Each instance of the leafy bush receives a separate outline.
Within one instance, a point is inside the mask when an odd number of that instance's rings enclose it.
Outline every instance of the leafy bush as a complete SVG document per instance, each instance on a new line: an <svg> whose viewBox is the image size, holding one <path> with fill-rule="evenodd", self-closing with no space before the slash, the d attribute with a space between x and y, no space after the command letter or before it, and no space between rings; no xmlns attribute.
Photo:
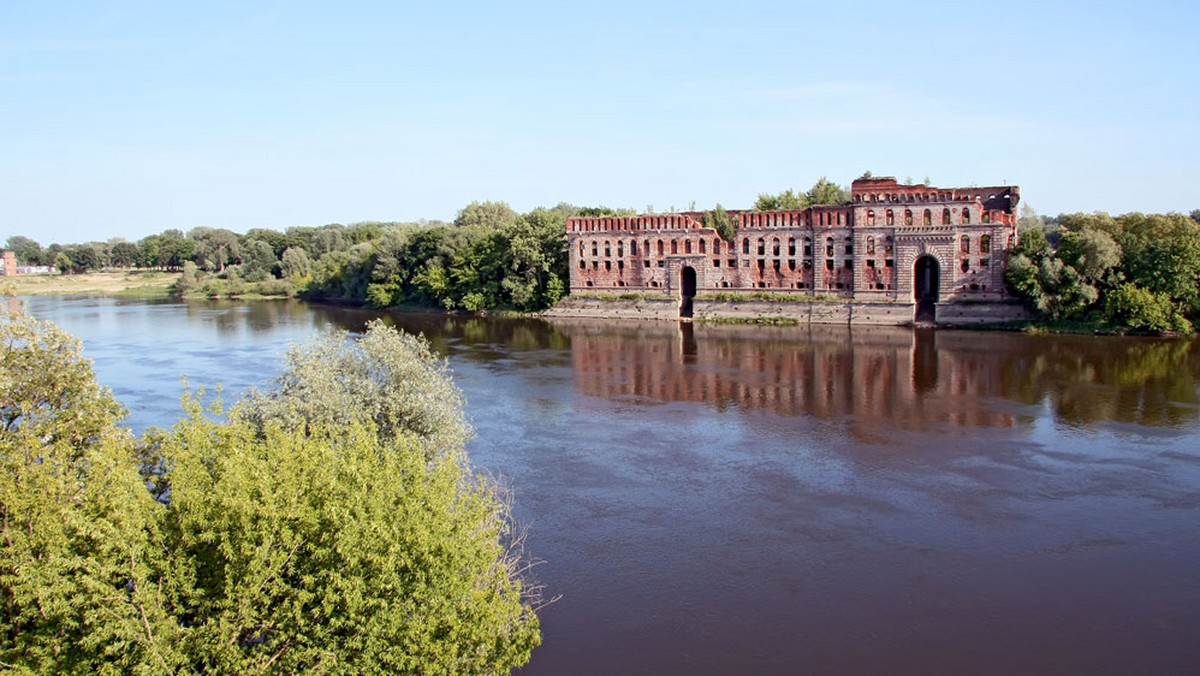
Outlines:
<svg viewBox="0 0 1200 676"><path fill-rule="evenodd" d="M1178 310L1167 295L1129 284L1124 284L1108 295L1106 309L1107 315L1110 321L1135 329L1153 332L1192 332L1192 325Z"/></svg>
<svg viewBox="0 0 1200 676"><path fill-rule="evenodd" d="M227 419L207 417L197 397L185 397L186 416L170 431L150 431L139 445L117 422L122 411L109 392L97 386L77 340L50 325L15 314L0 323L0 515L0 664L19 673L174 673L499 674L525 663L540 640L536 589L521 579L525 564L502 492L471 472L463 447L470 433L445 363L433 357L426 342L373 323L360 341L331 332L288 354L288 368L271 391L253 394L230 411Z"/></svg>

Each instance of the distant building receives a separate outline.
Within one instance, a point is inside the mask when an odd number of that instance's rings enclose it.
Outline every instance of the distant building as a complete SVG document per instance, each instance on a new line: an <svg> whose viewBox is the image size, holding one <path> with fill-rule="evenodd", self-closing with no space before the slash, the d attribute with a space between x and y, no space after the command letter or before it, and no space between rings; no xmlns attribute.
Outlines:
<svg viewBox="0 0 1200 676"><path fill-rule="evenodd" d="M12 251L4 251L0 259L0 273L4 276L15 276L17 273L17 266L15 258L15 253Z"/></svg>
<svg viewBox="0 0 1200 676"><path fill-rule="evenodd" d="M900 184L890 176L854 180L849 204L790 211L729 211L737 227L733 242L723 240L713 229L702 227L703 212L623 217L576 217L567 220L570 255L570 292L663 293L688 301L696 294L762 292L808 297L835 297L858 301L886 301L914 303L917 313L932 313L935 306L968 301L1000 301L1005 298L1004 277L1008 251L1017 241L1018 186L948 188Z"/></svg>

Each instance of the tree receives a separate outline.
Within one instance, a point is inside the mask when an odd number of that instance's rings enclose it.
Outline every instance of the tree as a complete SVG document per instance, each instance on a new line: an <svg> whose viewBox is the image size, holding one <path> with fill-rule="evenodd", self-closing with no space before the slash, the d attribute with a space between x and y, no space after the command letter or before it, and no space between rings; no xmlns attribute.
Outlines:
<svg viewBox="0 0 1200 676"><path fill-rule="evenodd" d="M16 316L0 327L0 595L0 664L19 673L506 673L525 662L540 639L536 591L520 577L526 566L502 493L470 470L463 445L471 433L463 418L461 396L426 342L373 323L357 342L344 332L327 334L288 354L289 367L272 390L251 395L228 412L201 406L200 395L184 397L185 417L169 432L151 431L137 448L129 432L115 425L122 411L109 392L97 386L76 340L47 324Z"/></svg>
<svg viewBox="0 0 1200 676"><path fill-rule="evenodd" d="M5 245L5 249L13 251L17 261L30 265L42 265L46 264L46 257L39 243L32 239L24 236L9 236Z"/></svg>
<svg viewBox="0 0 1200 676"><path fill-rule="evenodd" d="M725 241L732 242L736 233L736 228L733 220L719 203L714 210L705 213L703 220L703 227L714 229Z"/></svg>
<svg viewBox="0 0 1200 676"><path fill-rule="evenodd" d="M1123 284L1108 296L1106 304L1106 313L1110 320L1134 329L1158 333L1167 332L1191 332L1193 326L1179 312L1168 296L1129 284Z"/></svg>
<svg viewBox="0 0 1200 676"><path fill-rule="evenodd" d="M285 278L306 278L310 275L311 269L311 263L307 254L303 248L295 247L289 247L283 253L281 261L281 272Z"/></svg>
<svg viewBox="0 0 1200 676"><path fill-rule="evenodd" d="M252 282L260 282L274 275L275 269L280 264L272 247L268 242L261 240L248 240L242 250L242 277L246 280Z"/></svg>
<svg viewBox="0 0 1200 676"><path fill-rule="evenodd" d="M189 232L189 239L194 242L194 250L191 257L201 268L211 272L218 272L223 271L225 266L240 259L241 253L239 239L236 234L229 230L198 227Z"/></svg>
<svg viewBox="0 0 1200 676"><path fill-rule="evenodd" d="M132 267L138 264L139 250L138 245L125 241L120 241L113 243L110 247L109 260L112 265L124 268Z"/></svg>
<svg viewBox="0 0 1200 676"><path fill-rule="evenodd" d="M835 205L844 204L850 202L848 191L822 176L805 195L807 205Z"/></svg>
<svg viewBox="0 0 1200 676"><path fill-rule="evenodd" d="M87 244L70 245L66 251L69 257L71 264L70 268L73 273L83 273L100 267L100 260L95 248Z"/></svg>
<svg viewBox="0 0 1200 676"><path fill-rule="evenodd" d="M1086 279L1093 283L1101 282L1122 262L1122 249L1108 232L1091 228L1078 231L1070 230L1062 234L1059 245L1058 255L1066 263L1072 266Z"/></svg>
<svg viewBox="0 0 1200 676"><path fill-rule="evenodd" d="M475 201L461 209L455 219L454 225L460 227L470 227L475 226L493 230L502 228L515 220L517 215L506 202L493 202L489 201L481 202Z"/></svg>
<svg viewBox="0 0 1200 676"><path fill-rule="evenodd" d="M161 509L144 487L136 467L131 434L115 424L124 412L108 390L96 385L89 362L81 356L81 342L48 323L12 313L0 319L0 553L0 663L21 673L145 673L170 671L173 634L148 555L154 519Z"/></svg>
<svg viewBox="0 0 1200 676"><path fill-rule="evenodd" d="M776 195L766 194L760 194L756 201L754 209L760 211L799 210L808 207L806 195L796 195L791 188L786 190Z"/></svg>
<svg viewBox="0 0 1200 676"><path fill-rule="evenodd" d="M539 208L515 220L504 230L508 249L508 267L502 285L512 305L520 310L532 310L551 306L560 299L565 289L563 281L567 276L568 257L565 230L566 214L561 210Z"/></svg>

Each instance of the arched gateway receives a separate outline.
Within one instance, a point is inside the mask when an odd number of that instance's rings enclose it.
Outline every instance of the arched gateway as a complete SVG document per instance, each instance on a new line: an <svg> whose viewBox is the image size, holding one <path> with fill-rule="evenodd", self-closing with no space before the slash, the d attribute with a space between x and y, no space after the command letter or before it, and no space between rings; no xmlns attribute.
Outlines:
<svg viewBox="0 0 1200 676"><path fill-rule="evenodd" d="M916 259L914 266L914 299L916 303L916 315L915 320L919 322L925 321L932 322L936 320L936 304L939 299L940 267L936 258L927 254Z"/></svg>
<svg viewBox="0 0 1200 676"><path fill-rule="evenodd" d="M680 317L687 317L689 318L693 316L693 300L696 294L697 280L697 274L695 269L690 266L684 266L681 271L681 292Z"/></svg>

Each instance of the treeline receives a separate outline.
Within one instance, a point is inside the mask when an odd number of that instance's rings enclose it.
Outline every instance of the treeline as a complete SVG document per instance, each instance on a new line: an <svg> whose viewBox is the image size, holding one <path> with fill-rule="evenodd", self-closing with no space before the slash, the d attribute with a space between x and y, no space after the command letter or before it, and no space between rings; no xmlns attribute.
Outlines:
<svg viewBox="0 0 1200 676"><path fill-rule="evenodd" d="M296 296L312 299L364 303L379 307L416 305L473 311L504 308L528 311L549 307L567 292L566 219L573 215L603 215L619 213L605 208L582 208L564 204L519 214L502 202L475 202L462 209L452 223L436 222L401 223L377 222L289 228L283 231L255 228L242 235L226 229L199 227L185 233L171 229L133 242L118 240L43 247L28 236L9 237L7 246L22 264L54 266L64 273L78 273L109 268L161 269L183 272L175 290L183 296Z"/></svg>
<svg viewBox="0 0 1200 676"><path fill-rule="evenodd" d="M1190 215L1129 213L1115 217L1103 212L1067 214L1045 220L1027 208L1022 213L1020 243L1010 252L1006 277L1010 291L1046 319L1125 327L1147 332L1191 332L1200 312L1200 209Z"/></svg>

